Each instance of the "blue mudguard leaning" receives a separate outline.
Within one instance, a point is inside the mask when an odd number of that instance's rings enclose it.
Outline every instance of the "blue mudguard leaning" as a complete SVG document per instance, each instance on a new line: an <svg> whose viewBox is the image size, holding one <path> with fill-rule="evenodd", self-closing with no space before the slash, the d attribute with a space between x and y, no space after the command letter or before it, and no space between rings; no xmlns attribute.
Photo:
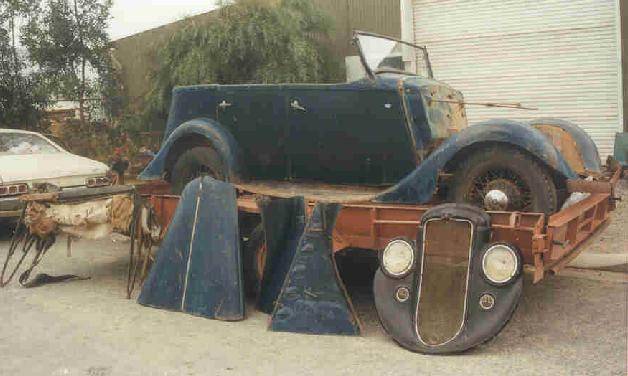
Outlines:
<svg viewBox="0 0 628 376"><path fill-rule="evenodd" d="M161 246L155 262L138 298L138 303L148 306L184 312L213 319L232 321L244 319L244 300L236 192L232 185L205 177L194 180L186 186L165 238Z"/></svg>
<svg viewBox="0 0 628 376"><path fill-rule="evenodd" d="M261 212L267 250L266 261L257 304L260 311L270 314L273 310L294 257L300 237L302 237L305 225L305 202L303 198L293 198L287 199L264 197L257 202Z"/></svg>
<svg viewBox="0 0 628 376"><path fill-rule="evenodd" d="M273 312L270 326L270 330L298 333L319 334L360 335L360 329L359 322L337 272L333 257L331 236L340 207L336 204L317 204L307 223L305 230L298 244L296 252Z"/></svg>

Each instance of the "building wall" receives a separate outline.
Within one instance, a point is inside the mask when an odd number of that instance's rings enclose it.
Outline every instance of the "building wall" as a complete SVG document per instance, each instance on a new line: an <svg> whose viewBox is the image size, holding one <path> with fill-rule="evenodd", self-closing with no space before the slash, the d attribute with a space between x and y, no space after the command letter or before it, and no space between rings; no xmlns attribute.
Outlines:
<svg viewBox="0 0 628 376"><path fill-rule="evenodd" d="M623 0L619 0L621 25L622 60L623 84L623 115L624 119L623 128L623 132L628 132L628 2Z"/></svg>
<svg viewBox="0 0 628 376"><path fill-rule="evenodd" d="M399 0L312 0L322 11L330 16L334 23L334 27L330 34L329 46L334 55L344 60L345 56L356 55L357 52L351 43L352 31L358 29L375 32L400 38L401 31L400 20L400 5ZM114 41L114 57L121 76L121 80L132 103L141 104L141 99L150 87L148 73L155 65L155 50L157 45L185 26L189 22L209 22L215 13L209 12L167 25Z"/></svg>
<svg viewBox="0 0 628 376"><path fill-rule="evenodd" d="M137 103L137 105L141 105L138 100L142 98L150 88L148 73L156 66L156 58L155 54L157 46L165 41L173 34L177 31L182 29L187 23L192 21L203 22L208 21L212 16L212 12L207 13L184 19L180 21L117 40L113 42L114 48L113 56L114 60L114 64L120 75L120 79L127 95L132 103Z"/></svg>
<svg viewBox="0 0 628 376"><path fill-rule="evenodd" d="M448 1L412 0L414 5L415 41L427 45L436 77L462 91L468 101L509 102L520 103L537 109L533 111L479 106L467 106L467 114L470 124L497 118L509 118L522 121L548 117L565 119L578 125L588 132L596 143L603 158L612 153L616 133L625 127L621 112L625 105L621 99L622 85L621 66L619 62L620 50L618 0L537 0L533 2L493 0L452 0Z"/></svg>
<svg viewBox="0 0 628 376"><path fill-rule="evenodd" d="M357 52L351 42L353 30L361 30L374 32L399 38L401 34L400 15L400 0L312 0L319 6L321 10L329 15L334 21L335 26L331 33L331 46L332 50L337 57L343 58L347 56L356 55Z"/></svg>

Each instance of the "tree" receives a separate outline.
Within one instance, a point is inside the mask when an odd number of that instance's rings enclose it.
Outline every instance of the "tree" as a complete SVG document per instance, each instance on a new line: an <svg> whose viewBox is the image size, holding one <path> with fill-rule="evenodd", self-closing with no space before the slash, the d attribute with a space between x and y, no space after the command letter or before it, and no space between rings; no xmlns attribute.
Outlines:
<svg viewBox="0 0 628 376"><path fill-rule="evenodd" d="M88 104L95 100L100 103L103 91L111 95L111 86L116 81L112 79L111 57L109 51L110 40L106 31L112 0L44 0L40 9L35 16L31 17L23 31L22 42L27 48L31 59L42 73L46 84L53 94L79 103L79 113L81 124L85 125L88 114Z"/></svg>
<svg viewBox="0 0 628 376"><path fill-rule="evenodd" d="M152 87L147 97L148 111L161 117L166 113L172 89L176 85L211 83L261 83L328 82L339 78L339 63L331 60L331 56L318 41L327 36L332 24L309 0L240 0L229 4L221 3L222 8L217 11L216 17L207 22L191 22L179 32L175 33L165 44L157 48L157 67L151 74Z"/></svg>
<svg viewBox="0 0 628 376"><path fill-rule="evenodd" d="M19 21L33 12L35 7L31 1L25 0L5 0L0 3L0 127L11 127L34 128L39 122L44 107L46 103L46 95L41 90L37 83L36 74L30 69L24 55L20 50L18 42Z"/></svg>

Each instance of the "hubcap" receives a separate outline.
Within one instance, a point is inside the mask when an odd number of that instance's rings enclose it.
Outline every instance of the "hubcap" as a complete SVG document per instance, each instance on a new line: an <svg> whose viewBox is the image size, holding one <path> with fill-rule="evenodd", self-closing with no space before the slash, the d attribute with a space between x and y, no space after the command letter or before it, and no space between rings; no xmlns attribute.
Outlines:
<svg viewBox="0 0 628 376"><path fill-rule="evenodd" d="M484 205L487 210L499 211L503 211L507 209L509 200L507 195L502 191L497 189L493 189L488 192L485 196L484 201Z"/></svg>
<svg viewBox="0 0 628 376"><path fill-rule="evenodd" d="M532 206L531 192L527 185L519 176L508 170L490 170L485 173L475 178L470 190L466 195L468 202L473 203L487 210L500 211L512 210L521 211L526 211Z"/></svg>

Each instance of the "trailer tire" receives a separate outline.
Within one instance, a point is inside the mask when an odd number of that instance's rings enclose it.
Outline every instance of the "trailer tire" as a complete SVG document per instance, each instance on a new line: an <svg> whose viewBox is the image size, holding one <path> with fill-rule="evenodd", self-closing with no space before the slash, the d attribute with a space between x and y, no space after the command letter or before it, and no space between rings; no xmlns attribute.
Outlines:
<svg viewBox="0 0 628 376"><path fill-rule="evenodd" d="M477 150L468 155L454 170L452 180L449 186L449 200L453 202L468 203L481 207L486 210L536 212L551 214L559 209L557 189L549 169L534 158L512 147L493 146L488 148Z"/></svg>
<svg viewBox="0 0 628 376"><path fill-rule="evenodd" d="M209 146L196 146L182 152L178 157L173 167L171 175L171 183L173 194L180 194L188 183L197 178L203 176L209 176L215 179L224 181L228 175L222 159L217 151L213 148Z"/></svg>

